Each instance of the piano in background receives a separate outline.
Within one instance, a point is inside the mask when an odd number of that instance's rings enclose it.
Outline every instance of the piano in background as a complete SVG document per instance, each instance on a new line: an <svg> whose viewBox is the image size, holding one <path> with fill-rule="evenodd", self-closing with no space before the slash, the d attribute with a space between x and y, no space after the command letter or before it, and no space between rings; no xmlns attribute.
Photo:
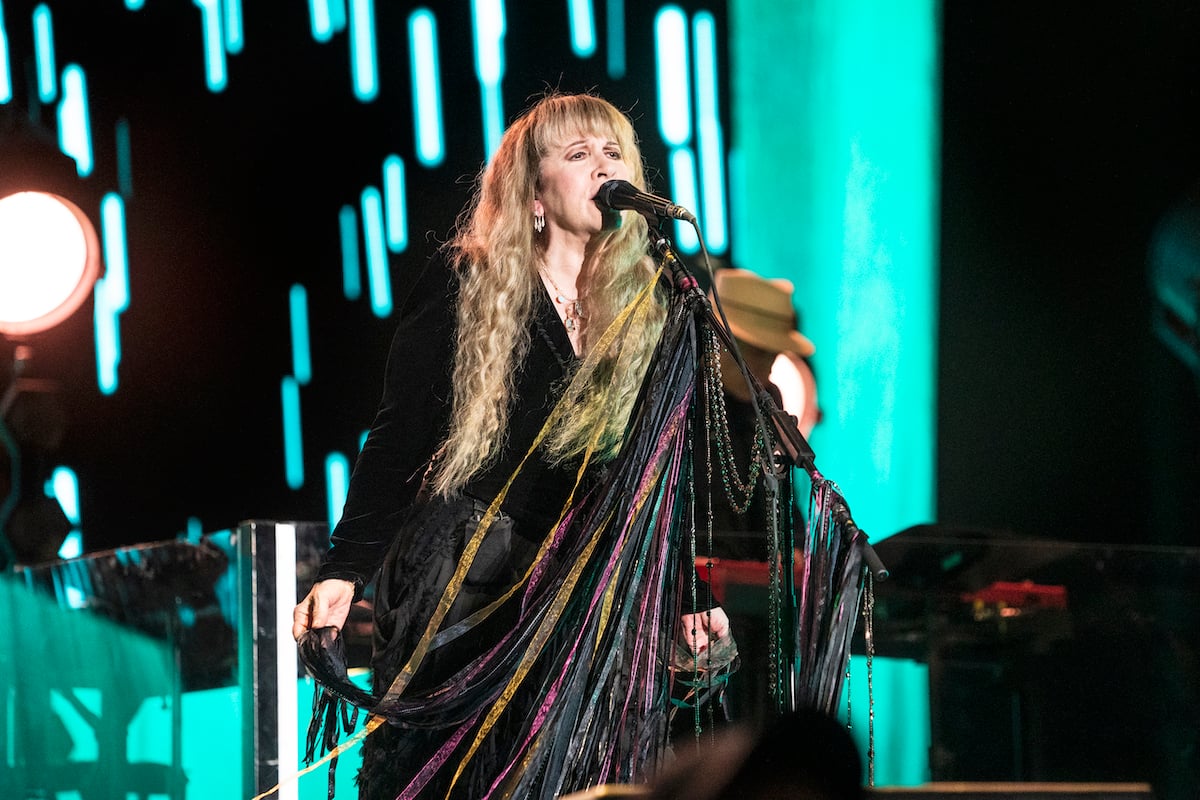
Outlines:
<svg viewBox="0 0 1200 800"><path fill-rule="evenodd" d="M1152 783L1157 800L1193 800L1200 785L1200 548L1076 543L1022 537L1003 532L916 526L873 545L892 576L875 587L875 641L879 655L916 659L929 665L931 737L930 769L934 781L1135 781Z"/></svg>

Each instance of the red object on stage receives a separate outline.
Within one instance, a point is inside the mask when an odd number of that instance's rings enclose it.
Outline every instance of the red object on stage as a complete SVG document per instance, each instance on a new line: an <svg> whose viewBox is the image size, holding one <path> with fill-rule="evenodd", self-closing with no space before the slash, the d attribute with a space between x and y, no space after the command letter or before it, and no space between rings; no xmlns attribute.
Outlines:
<svg viewBox="0 0 1200 800"><path fill-rule="evenodd" d="M740 586L767 587L769 582L769 566L767 562L760 561L697 557L695 563L698 575L711 586L714 598L723 605L728 601L728 591L731 586ZM802 581L804 571L798 550L794 562L794 573L797 584Z"/></svg>

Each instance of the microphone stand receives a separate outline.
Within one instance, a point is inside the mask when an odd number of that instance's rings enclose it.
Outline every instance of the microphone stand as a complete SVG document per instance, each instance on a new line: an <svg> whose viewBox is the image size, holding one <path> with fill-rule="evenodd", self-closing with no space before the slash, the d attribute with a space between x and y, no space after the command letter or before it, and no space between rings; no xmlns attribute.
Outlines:
<svg viewBox="0 0 1200 800"><path fill-rule="evenodd" d="M778 460L786 464L764 463L764 467L773 477L782 474L786 465L802 468L815 486L828 483L815 466L815 453L799 429L794 417L779 407L771 395L747 368L736 342L725 324L714 315L712 306L695 277L677 255L668 237L648 218L650 244L667 268L670 282L675 291L688 295L696 302L702 304L706 318L725 346L733 355L757 400L755 405L760 424L765 427L764 410L772 426L780 451ZM785 565L782 578L788 611L788 630L785 639L788 643L789 710L795 710L794 683L798 668L799 611L796 601L794 562L794 532L789 531L788 541L783 543ZM858 548L864 563L875 580L884 581L890 573L869 542L867 535L854 522L850 509L840 491L833 487L832 517L841 525L848 543Z"/></svg>

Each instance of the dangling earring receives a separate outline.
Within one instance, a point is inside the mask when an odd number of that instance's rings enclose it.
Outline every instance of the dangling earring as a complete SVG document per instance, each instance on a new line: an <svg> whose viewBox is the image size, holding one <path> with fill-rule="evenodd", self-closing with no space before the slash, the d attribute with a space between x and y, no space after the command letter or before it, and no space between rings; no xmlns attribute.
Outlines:
<svg viewBox="0 0 1200 800"><path fill-rule="evenodd" d="M543 214L535 214L534 219L534 231L539 234L542 233L545 227L545 218Z"/></svg>

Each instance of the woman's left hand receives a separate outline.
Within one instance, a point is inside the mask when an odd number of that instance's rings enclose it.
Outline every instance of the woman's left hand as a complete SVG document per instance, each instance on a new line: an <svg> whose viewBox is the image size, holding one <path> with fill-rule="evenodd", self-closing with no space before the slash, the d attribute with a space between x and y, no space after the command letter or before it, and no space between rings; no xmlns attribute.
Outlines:
<svg viewBox="0 0 1200 800"><path fill-rule="evenodd" d="M729 620L722 608L716 606L710 610L696 613L683 615L681 619L682 633L682 640L694 654L702 652L714 642L728 634L730 629Z"/></svg>

